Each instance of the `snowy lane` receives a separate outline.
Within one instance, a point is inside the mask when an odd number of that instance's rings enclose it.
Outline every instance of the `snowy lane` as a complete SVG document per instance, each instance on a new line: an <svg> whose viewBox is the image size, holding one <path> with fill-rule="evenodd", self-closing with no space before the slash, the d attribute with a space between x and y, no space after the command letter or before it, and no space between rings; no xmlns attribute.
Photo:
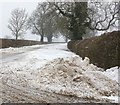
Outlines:
<svg viewBox="0 0 120 105"><path fill-rule="evenodd" d="M2 56L2 58L0 58L0 59L2 62L3 63L14 61L19 60L23 58L25 57L23 56L27 55L23 53L25 52L21 53L11 54L10 55Z"/></svg>
<svg viewBox="0 0 120 105"><path fill-rule="evenodd" d="M45 58L47 59L51 58L51 60L53 59L56 54L57 54L57 58L58 56L61 57L62 57L62 54L60 54L61 52L60 53L57 51L54 52L54 50L58 50L56 49L60 50L59 48L59 46L57 49L57 46L61 45L65 45L63 44L56 44L56 46L53 45L55 44L48 44L44 45L36 45L31 47L31 46L26 47L28 46L26 46L22 48L23 47L19 48L7 48L7 51L3 49L1 52L2 56L0 57L0 61L2 61L2 63L14 61L19 61L23 58L28 58L26 57L31 56L32 59L33 55L38 57L39 58L43 58L39 60L44 60ZM61 50L66 51L68 51L68 49L64 48L65 49L61 49ZM38 53L39 55L36 54Z"/></svg>
<svg viewBox="0 0 120 105"><path fill-rule="evenodd" d="M27 55L29 54L29 52L37 50L43 47L43 44L42 46L38 46L32 47L29 48L29 47L26 49L25 50L23 46L23 49L19 50L18 49L17 47L16 50L11 50L14 49L14 48L9 49L9 47L7 53L6 50L3 49L1 52L2 56L0 57L0 61L2 61L2 63L14 61L15 59L15 61L18 60L22 59L23 58Z"/></svg>

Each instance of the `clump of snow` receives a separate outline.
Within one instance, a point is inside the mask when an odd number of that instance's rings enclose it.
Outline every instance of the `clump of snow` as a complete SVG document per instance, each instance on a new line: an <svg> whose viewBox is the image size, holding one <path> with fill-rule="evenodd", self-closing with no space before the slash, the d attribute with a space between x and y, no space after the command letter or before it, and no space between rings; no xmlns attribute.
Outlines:
<svg viewBox="0 0 120 105"><path fill-rule="evenodd" d="M38 73L36 74L38 79L37 82L40 84L45 84L45 89L56 93L69 95L70 94L75 96L89 99L93 98L94 99L101 99L102 96L106 96L117 95L118 91L118 86L117 82L114 81L102 74L102 71L97 71L100 69L95 66L90 64L89 63L89 58L86 57L84 60L77 56L69 58L66 60L62 58L55 59L54 61L50 62L40 69Z"/></svg>
<svg viewBox="0 0 120 105"><path fill-rule="evenodd" d="M106 97L108 96L104 96L101 98L105 98L110 100L114 103L119 103L119 99L118 96L112 96Z"/></svg>
<svg viewBox="0 0 120 105"><path fill-rule="evenodd" d="M108 69L104 72L102 73L104 74L111 79L116 81L119 82L118 79L119 76L120 78L120 73L117 72L120 71L120 67L119 70L117 66L109 69Z"/></svg>

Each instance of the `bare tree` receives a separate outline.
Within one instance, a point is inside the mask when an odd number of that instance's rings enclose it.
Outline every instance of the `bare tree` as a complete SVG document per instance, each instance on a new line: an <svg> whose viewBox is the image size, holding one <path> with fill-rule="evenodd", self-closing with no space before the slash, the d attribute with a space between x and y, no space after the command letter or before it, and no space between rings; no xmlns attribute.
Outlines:
<svg viewBox="0 0 120 105"><path fill-rule="evenodd" d="M56 24L54 23L56 23L54 19L54 16L53 18L51 17L50 19L49 17L47 21L46 22L44 31L45 29L45 37L47 38L48 42L52 42L52 38L54 35L55 33L56 35L58 34L54 32L56 31L57 33L56 29L57 30Z"/></svg>
<svg viewBox="0 0 120 105"><path fill-rule="evenodd" d="M87 17L89 22L87 23L91 23L89 25L89 27L91 30L104 31L108 30L110 27L115 27L115 26L117 23L119 18L118 13L119 13L118 2L105 2L107 3L103 2L92 2L91 1L90 6L88 9L89 16Z"/></svg>
<svg viewBox="0 0 120 105"><path fill-rule="evenodd" d="M44 29L45 35L45 37L47 37L48 42L52 42L53 35L55 37L59 36L58 35L58 31L57 24L59 18L58 17L58 16L56 12L56 10L55 10L50 6L52 5L47 4L49 5L49 9L47 13L46 14L47 19L46 20Z"/></svg>
<svg viewBox="0 0 120 105"><path fill-rule="evenodd" d="M19 37L24 34L25 34L25 33L27 29L26 23L27 21L27 14L25 10L26 9L16 9L12 11L11 16L11 17L8 22L9 22L8 28L10 29L12 33L16 38L17 41L18 38Z"/></svg>
<svg viewBox="0 0 120 105"><path fill-rule="evenodd" d="M47 2L46 2L41 3L43 4L39 3L36 9L32 14L28 21L29 28L32 29L32 33L35 34L40 35L40 41L43 42L44 38L45 31L44 33L44 31L45 23L47 19L46 20L47 16L46 18L46 12L47 12L49 8L48 7Z"/></svg>
<svg viewBox="0 0 120 105"><path fill-rule="evenodd" d="M36 9L32 14L28 20L28 24L30 29L31 29L33 34L41 35L40 36L40 41L43 42L45 36L46 38L47 36L48 41L51 42L52 40L53 34L56 30L55 23L56 19L55 21L55 14L56 16L54 9L53 11L51 4L50 6L48 2L42 2L44 3L39 3Z"/></svg>
<svg viewBox="0 0 120 105"><path fill-rule="evenodd" d="M118 30L120 30L120 2L119 0L118 7L118 11L119 9L118 14L119 19L118 22Z"/></svg>
<svg viewBox="0 0 120 105"><path fill-rule="evenodd" d="M81 2L74 2L70 3L64 2L66 3L60 2L56 3L56 2L52 4L55 6L55 7L58 12L59 10L59 14L62 14L62 16L67 18L67 21L69 25L67 28L67 30L70 30L72 34L73 38L73 40L77 40L82 39L82 37L85 33L86 35L86 30L89 29L95 31L105 31L109 29L114 26L115 28L116 24L118 27L118 22L119 16L118 14L120 10L118 3L119 2L99 2L95 1L97 2L89 2L85 3Z"/></svg>
<svg viewBox="0 0 120 105"><path fill-rule="evenodd" d="M87 13L87 2L73 2L69 3L65 2L66 3L60 2L52 4L56 7L55 8L60 12L58 13L63 15L62 16L67 18L68 25L67 30L69 30L71 34L70 33L70 38L73 40L82 40L82 35L85 34L86 28L85 24L84 23L86 22L86 18L88 14Z"/></svg>

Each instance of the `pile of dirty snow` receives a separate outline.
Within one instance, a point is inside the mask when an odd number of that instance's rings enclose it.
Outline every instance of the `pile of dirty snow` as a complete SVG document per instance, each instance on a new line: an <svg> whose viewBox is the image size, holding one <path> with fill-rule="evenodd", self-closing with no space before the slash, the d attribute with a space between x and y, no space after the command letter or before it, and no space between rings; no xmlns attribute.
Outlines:
<svg viewBox="0 0 120 105"><path fill-rule="evenodd" d="M90 64L89 60L86 56L84 60L77 56L66 59L60 58L56 59L51 62L50 62L40 69L39 70L36 75L37 75L37 82L40 84L44 84L44 88L46 91L50 91L58 94L69 95L73 96L90 100L92 99L97 100L102 100L102 97L105 96L117 96L118 92L118 85L117 81L115 81L103 74L102 69L97 67L92 64Z"/></svg>

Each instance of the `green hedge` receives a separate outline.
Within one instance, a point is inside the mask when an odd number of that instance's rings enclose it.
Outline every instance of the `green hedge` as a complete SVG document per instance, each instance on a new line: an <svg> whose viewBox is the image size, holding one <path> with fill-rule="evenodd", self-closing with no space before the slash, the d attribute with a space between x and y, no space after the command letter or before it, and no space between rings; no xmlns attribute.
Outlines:
<svg viewBox="0 0 120 105"><path fill-rule="evenodd" d="M88 39L86 39L79 41L72 41L68 42L68 47L69 49L77 54L83 58L85 57L89 57L91 61L91 63L95 64L96 66L101 67L107 69L111 67L118 66L120 66L120 31L112 31L114 32L104 34L100 36L93 37Z"/></svg>

